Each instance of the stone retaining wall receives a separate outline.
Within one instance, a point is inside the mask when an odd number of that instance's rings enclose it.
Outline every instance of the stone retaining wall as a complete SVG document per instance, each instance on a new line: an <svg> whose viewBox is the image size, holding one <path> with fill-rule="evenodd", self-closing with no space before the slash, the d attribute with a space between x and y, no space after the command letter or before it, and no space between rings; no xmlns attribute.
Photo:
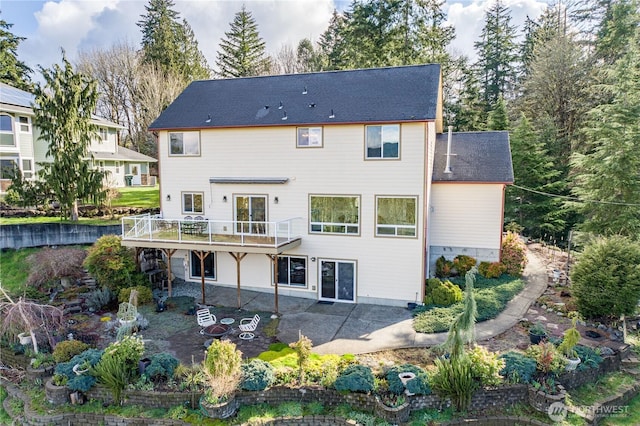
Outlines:
<svg viewBox="0 0 640 426"><path fill-rule="evenodd" d="M203 393L196 392L166 392L135 390L124 390L123 397L127 405L135 405L150 408L159 408L168 409L185 404L194 408L198 408L198 402ZM112 394L107 388L101 385L94 385L86 394L87 398L91 400L97 400L106 403L113 403Z"/></svg>
<svg viewBox="0 0 640 426"><path fill-rule="evenodd" d="M63 223L47 223L41 224L3 225L0 235L0 249L17 249L31 247L66 245L83 245L92 244L100 237L104 235L111 234L119 235L123 232L121 225L108 225L104 226L71 224Z"/></svg>
<svg viewBox="0 0 640 426"><path fill-rule="evenodd" d="M601 376L605 374L620 370L622 359L620 354L604 357L603 362L596 368L590 368L582 370L576 370L562 374L558 377L558 381L563 385L565 389L572 390L585 384L594 382Z"/></svg>

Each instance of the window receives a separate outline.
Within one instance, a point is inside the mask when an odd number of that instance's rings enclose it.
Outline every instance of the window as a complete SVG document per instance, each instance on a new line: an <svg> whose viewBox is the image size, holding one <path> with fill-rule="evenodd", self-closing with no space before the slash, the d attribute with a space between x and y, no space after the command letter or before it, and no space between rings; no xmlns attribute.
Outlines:
<svg viewBox="0 0 640 426"><path fill-rule="evenodd" d="M189 214L192 213L204 214L203 205L203 193L188 193L184 192L186 193L182 193L182 201L183 199L182 207L183 213Z"/></svg>
<svg viewBox="0 0 640 426"><path fill-rule="evenodd" d="M99 133L101 142L102 141L107 141L108 137L108 130L105 128L99 128Z"/></svg>
<svg viewBox="0 0 640 426"><path fill-rule="evenodd" d="M195 156L200 155L200 136L199 132L183 132L179 133L169 133L169 155L174 155Z"/></svg>
<svg viewBox="0 0 640 426"><path fill-rule="evenodd" d="M359 234L359 202L360 200L358 196L316 196L312 195L310 198L310 233L317 233L348 234Z"/></svg>
<svg viewBox="0 0 640 426"><path fill-rule="evenodd" d="M120 163L121 162L117 161L115 163L115 173L118 174L120 173Z"/></svg>
<svg viewBox="0 0 640 426"><path fill-rule="evenodd" d="M297 129L297 147L322 147L323 143L322 136L322 127L301 127Z"/></svg>
<svg viewBox="0 0 640 426"><path fill-rule="evenodd" d="M98 163L98 167L101 172L104 172L105 168L105 162L103 161L99 161Z"/></svg>
<svg viewBox="0 0 640 426"><path fill-rule="evenodd" d="M306 287L306 265L307 259L302 257L279 256L278 259L278 285L285 285L295 287Z"/></svg>
<svg viewBox="0 0 640 426"><path fill-rule="evenodd" d="M396 124L397 125L384 125L366 126L366 159L399 159L400 131L400 126Z"/></svg>
<svg viewBox="0 0 640 426"><path fill-rule="evenodd" d="M24 133L30 133L30 121L28 117L24 116L19 116L18 119L19 124L20 128L20 131Z"/></svg>
<svg viewBox="0 0 640 426"><path fill-rule="evenodd" d="M15 146L15 141L13 131L13 119L11 116L4 114L0 114L0 146Z"/></svg>
<svg viewBox="0 0 640 426"><path fill-rule="evenodd" d="M18 167L17 163L17 159L0 159L0 179L10 179L14 176L15 171Z"/></svg>
<svg viewBox="0 0 640 426"><path fill-rule="evenodd" d="M23 177L26 179L31 179L33 176L33 164L31 159L22 159L22 169Z"/></svg>
<svg viewBox="0 0 640 426"><path fill-rule="evenodd" d="M216 279L215 256L215 252L209 252L204 259L204 277L210 279ZM191 274L192 278L201 278L202 274L201 269L201 263L200 259L194 251L190 252L191 268Z"/></svg>
<svg viewBox="0 0 640 426"><path fill-rule="evenodd" d="M417 197L376 197L376 204L377 215L376 226L376 236L382 236L411 237L416 237L417 198Z"/></svg>

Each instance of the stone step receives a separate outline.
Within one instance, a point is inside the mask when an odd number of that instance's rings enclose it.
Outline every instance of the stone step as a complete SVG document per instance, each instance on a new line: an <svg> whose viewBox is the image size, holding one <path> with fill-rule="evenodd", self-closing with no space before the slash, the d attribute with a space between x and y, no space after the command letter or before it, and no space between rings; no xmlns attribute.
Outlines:
<svg viewBox="0 0 640 426"><path fill-rule="evenodd" d="M83 312L82 311L82 307L80 306L72 306L68 307L65 307L63 311L63 314L66 315L70 315Z"/></svg>

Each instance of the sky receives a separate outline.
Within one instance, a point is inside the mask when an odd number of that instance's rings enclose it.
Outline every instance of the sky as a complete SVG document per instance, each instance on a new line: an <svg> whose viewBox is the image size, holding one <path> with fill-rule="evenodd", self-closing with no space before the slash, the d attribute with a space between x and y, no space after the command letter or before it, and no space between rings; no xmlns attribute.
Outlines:
<svg viewBox="0 0 640 426"><path fill-rule="evenodd" d="M18 52L19 59L35 70L39 64L48 69L52 64L61 62L61 49L65 50L68 58L73 62L80 52L107 48L116 42L126 41L139 48L141 40L140 28L135 24L145 12L146 0L1 0L0 5L0 18L13 25L12 32L27 39L20 44ZM316 42L325 30L334 9L341 11L348 7L350 0L175 0L175 10L188 21L194 31L200 47L210 66L214 66L217 47L234 16L244 4L256 20L260 34L266 42L267 52L275 55L285 43L295 47L300 39L307 37ZM444 8L449 23L455 27L456 37L451 47L453 51L475 58L473 44L478 38L482 28L484 13L494 0L448 0ZM546 6L545 0L503 0L504 4L511 9L512 24L517 25L521 34L522 24L527 16L535 19Z"/></svg>

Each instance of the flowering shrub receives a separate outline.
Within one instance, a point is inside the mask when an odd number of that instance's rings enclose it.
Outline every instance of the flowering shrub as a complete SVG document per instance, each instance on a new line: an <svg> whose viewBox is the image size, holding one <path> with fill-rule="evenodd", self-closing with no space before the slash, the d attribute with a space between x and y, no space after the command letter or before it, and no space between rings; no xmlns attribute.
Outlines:
<svg viewBox="0 0 640 426"><path fill-rule="evenodd" d="M510 232L508 232L502 243L502 262L506 269L506 273L513 276L521 276L527 263L526 252L526 247L517 234Z"/></svg>
<svg viewBox="0 0 640 426"><path fill-rule="evenodd" d="M537 369L544 374L558 374L565 368L565 360L552 342L540 342L539 344L530 346L526 351L526 355L536 361Z"/></svg>
<svg viewBox="0 0 640 426"><path fill-rule="evenodd" d="M481 262L479 266L478 270L481 276L491 279L492 278L499 278L506 271L506 267L503 263L499 262Z"/></svg>

